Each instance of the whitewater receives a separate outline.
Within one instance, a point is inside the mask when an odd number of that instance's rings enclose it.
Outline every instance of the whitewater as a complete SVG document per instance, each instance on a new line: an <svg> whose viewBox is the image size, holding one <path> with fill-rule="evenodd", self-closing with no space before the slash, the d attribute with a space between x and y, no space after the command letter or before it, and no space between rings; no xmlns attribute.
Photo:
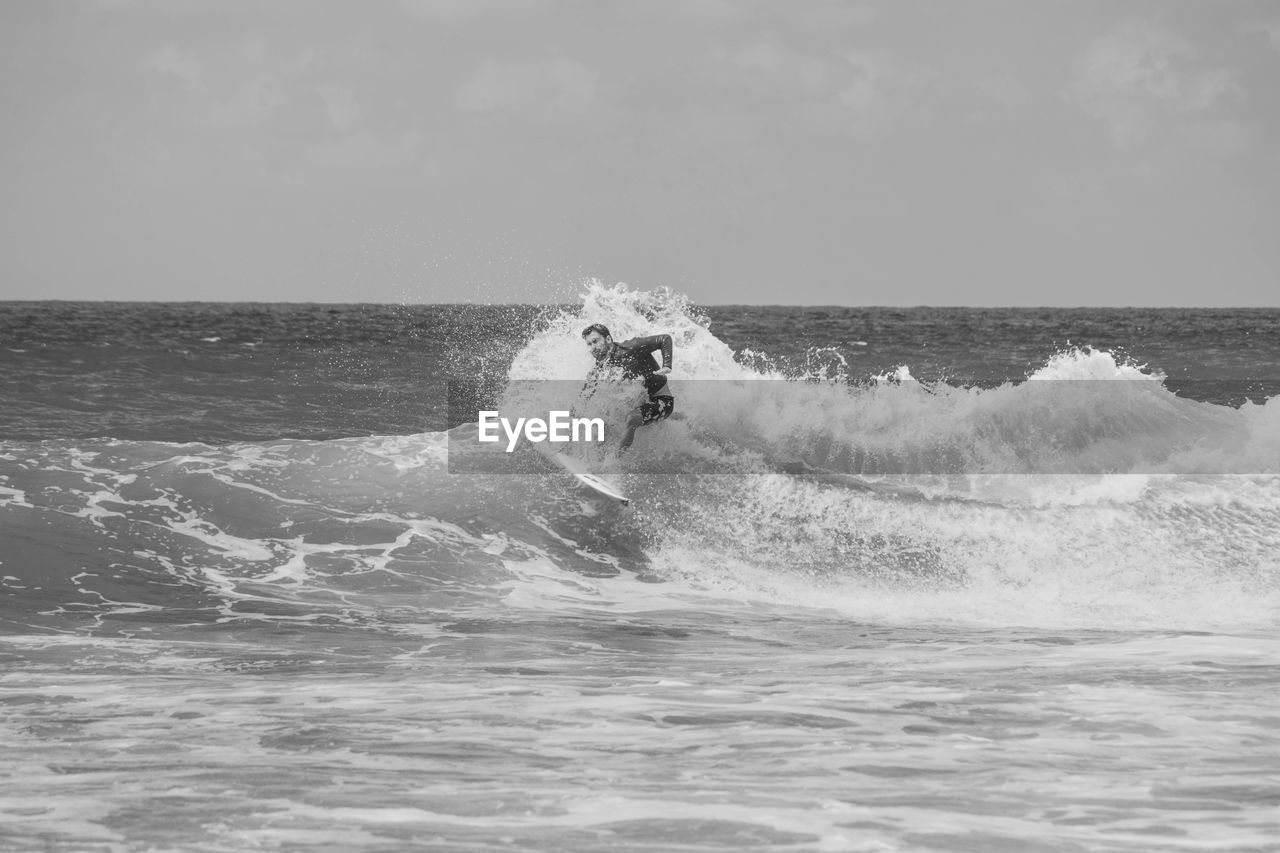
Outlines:
<svg viewBox="0 0 1280 853"><path fill-rule="evenodd" d="M434 320L370 309L344 313L186 309L139 321L139 336L121 342L108 322L92 350L25 319L30 306L4 306L8 435L0 441L0 754L0 849L18 851L249 850L1280 850L1280 520L1280 404L1275 393L1210 379L1267 379L1275 354L1224 355L1208 342L1278 323L1273 314L1206 321L1198 347L1176 340L1182 359L1214 367L1196 375L1175 358L1143 363L1108 342L1054 340L1032 321L969 342L972 360L925 351L955 320L907 315L896 329L814 343L782 310L752 314L762 341L730 346L715 317L676 293L591 284L578 304L503 315L492 337L462 308ZM476 442L476 411L533 412L577 406L618 422L635 389L582 396L591 360L578 331L600 321L618 338L670 333L676 346L670 382L681 418L642 428L627 458L592 457L633 500L626 509L596 497L525 443L511 452ZM1035 353L1020 374L966 378L1013 350ZM396 410L371 431L350 426L376 410ZM441 344L422 365L412 360L424 339ZM345 402L348 422L320 428ZM874 368L863 353L893 347Z"/></svg>

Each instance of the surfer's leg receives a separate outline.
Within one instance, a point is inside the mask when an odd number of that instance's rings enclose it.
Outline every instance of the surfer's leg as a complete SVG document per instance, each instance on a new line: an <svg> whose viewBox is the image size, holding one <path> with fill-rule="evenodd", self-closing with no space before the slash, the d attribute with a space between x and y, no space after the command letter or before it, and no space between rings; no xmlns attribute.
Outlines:
<svg viewBox="0 0 1280 853"><path fill-rule="evenodd" d="M674 409L674 397L669 395L660 395L651 399L636 410L640 415L642 424L651 423L665 419L671 415Z"/></svg>
<svg viewBox="0 0 1280 853"><path fill-rule="evenodd" d="M650 400L635 409L628 420L625 434L620 446L620 452L627 451L634 439L635 432L639 426L665 419L670 416L674 408L674 397L667 395L661 395Z"/></svg>
<svg viewBox="0 0 1280 853"><path fill-rule="evenodd" d="M622 453L628 450L634 439L635 433L639 426L646 422L643 413L643 405L634 410L631 414L627 422L624 436L620 444L619 453Z"/></svg>

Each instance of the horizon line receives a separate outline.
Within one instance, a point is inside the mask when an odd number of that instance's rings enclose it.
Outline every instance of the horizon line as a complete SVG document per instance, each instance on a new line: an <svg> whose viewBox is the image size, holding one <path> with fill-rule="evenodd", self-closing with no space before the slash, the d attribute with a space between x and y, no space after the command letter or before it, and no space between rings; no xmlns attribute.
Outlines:
<svg viewBox="0 0 1280 853"><path fill-rule="evenodd" d="M926 304L764 303L706 303L690 300L692 306L700 308L815 308L868 309L921 309L1068 310L1100 309L1119 310L1280 310L1280 305L1177 305L1135 304L1113 305L1091 304ZM357 306L402 307L426 306L529 307L573 307L580 303L564 302L351 302L270 300L136 299L46 298L42 299L0 299L0 305L90 304L155 305L271 305L348 307Z"/></svg>

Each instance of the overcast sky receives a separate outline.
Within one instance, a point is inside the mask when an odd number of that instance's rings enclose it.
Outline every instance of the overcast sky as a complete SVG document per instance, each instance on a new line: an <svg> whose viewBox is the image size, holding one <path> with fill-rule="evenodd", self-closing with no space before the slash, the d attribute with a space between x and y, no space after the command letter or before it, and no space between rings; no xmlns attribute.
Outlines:
<svg viewBox="0 0 1280 853"><path fill-rule="evenodd" d="M1280 5L1273 0L942 0L859 3L816 0L351 0L1 0L0 5L0 299L449 302L572 301L582 276L681 290L703 304L751 303L881 305L1280 305Z"/></svg>

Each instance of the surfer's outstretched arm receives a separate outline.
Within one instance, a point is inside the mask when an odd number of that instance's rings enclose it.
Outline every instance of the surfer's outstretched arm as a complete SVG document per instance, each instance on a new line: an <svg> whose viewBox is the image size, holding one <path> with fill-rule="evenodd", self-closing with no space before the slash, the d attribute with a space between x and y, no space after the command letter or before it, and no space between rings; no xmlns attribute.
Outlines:
<svg viewBox="0 0 1280 853"><path fill-rule="evenodd" d="M671 336L667 334L634 338L624 342L621 346L631 350L649 355L660 350L662 354L662 370L668 373L672 365L673 349L673 342Z"/></svg>

